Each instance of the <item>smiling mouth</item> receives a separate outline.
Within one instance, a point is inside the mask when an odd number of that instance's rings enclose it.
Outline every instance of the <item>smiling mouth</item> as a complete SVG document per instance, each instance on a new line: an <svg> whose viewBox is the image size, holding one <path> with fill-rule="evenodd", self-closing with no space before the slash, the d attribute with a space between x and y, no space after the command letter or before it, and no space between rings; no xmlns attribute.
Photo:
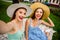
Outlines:
<svg viewBox="0 0 60 40"><path fill-rule="evenodd" d="M40 15L37 15L37 17L40 17Z"/></svg>
<svg viewBox="0 0 60 40"><path fill-rule="evenodd" d="M19 15L19 19L23 20L22 19L24 18L20 16Z"/></svg>

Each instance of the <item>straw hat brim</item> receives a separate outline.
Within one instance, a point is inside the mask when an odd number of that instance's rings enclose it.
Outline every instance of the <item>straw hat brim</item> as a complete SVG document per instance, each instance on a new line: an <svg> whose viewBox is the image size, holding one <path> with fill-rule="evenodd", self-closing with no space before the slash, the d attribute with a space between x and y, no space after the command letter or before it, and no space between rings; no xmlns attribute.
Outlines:
<svg viewBox="0 0 60 40"><path fill-rule="evenodd" d="M10 17L12 17L14 12L17 8L22 7L26 8L27 10L26 16L29 16L31 12L32 11L30 7L25 4L21 3L18 3L10 5L7 9L7 15Z"/></svg>
<svg viewBox="0 0 60 40"><path fill-rule="evenodd" d="M49 7L41 3L37 2L32 4L30 5L32 6L30 6L33 12L32 12L30 16L32 16L35 9L40 8L42 8L44 10L44 14L42 18L42 19L46 19L49 15L50 14L50 10Z"/></svg>

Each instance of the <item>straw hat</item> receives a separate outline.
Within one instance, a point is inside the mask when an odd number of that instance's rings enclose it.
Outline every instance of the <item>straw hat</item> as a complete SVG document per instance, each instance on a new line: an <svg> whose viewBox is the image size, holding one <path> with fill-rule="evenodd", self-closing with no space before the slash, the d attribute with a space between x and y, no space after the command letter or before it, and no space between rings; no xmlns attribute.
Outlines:
<svg viewBox="0 0 60 40"><path fill-rule="evenodd" d="M10 17L12 17L14 12L17 8L22 7L26 8L27 10L26 16L29 16L31 12L32 11L30 7L29 7L25 4L21 3L18 3L10 5L7 9L7 15Z"/></svg>
<svg viewBox="0 0 60 40"><path fill-rule="evenodd" d="M41 3L37 2L32 4L30 5L32 6L30 6L33 11L31 15L29 16L32 16L34 12L34 10L38 8L42 8L44 10L44 14L42 18L42 19L46 19L49 15L50 14L50 10L49 10L48 6L45 5Z"/></svg>

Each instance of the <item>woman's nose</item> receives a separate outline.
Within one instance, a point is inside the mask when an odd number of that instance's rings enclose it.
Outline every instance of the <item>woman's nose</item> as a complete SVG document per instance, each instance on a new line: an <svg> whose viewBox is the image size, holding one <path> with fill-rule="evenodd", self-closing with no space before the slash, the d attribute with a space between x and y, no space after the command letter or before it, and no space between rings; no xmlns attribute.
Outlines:
<svg viewBox="0 0 60 40"><path fill-rule="evenodd" d="M25 17L27 16L23 15L21 16Z"/></svg>

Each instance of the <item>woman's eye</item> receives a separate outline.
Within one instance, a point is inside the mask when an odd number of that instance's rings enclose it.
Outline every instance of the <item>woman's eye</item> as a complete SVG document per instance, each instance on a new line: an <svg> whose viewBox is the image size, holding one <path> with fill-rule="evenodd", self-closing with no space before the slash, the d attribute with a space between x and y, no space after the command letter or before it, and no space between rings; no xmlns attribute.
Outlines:
<svg viewBox="0 0 60 40"><path fill-rule="evenodd" d="M23 14L26 15L26 13Z"/></svg>
<svg viewBox="0 0 60 40"><path fill-rule="evenodd" d="M44 12L39 12L42 13Z"/></svg>
<svg viewBox="0 0 60 40"><path fill-rule="evenodd" d="M39 11L36 11L36 13L39 13Z"/></svg>
<svg viewBox="0 0 60 40"><path fill-rule="evenodd" d="M22 12L19 13L22 14Z"/></svg>

